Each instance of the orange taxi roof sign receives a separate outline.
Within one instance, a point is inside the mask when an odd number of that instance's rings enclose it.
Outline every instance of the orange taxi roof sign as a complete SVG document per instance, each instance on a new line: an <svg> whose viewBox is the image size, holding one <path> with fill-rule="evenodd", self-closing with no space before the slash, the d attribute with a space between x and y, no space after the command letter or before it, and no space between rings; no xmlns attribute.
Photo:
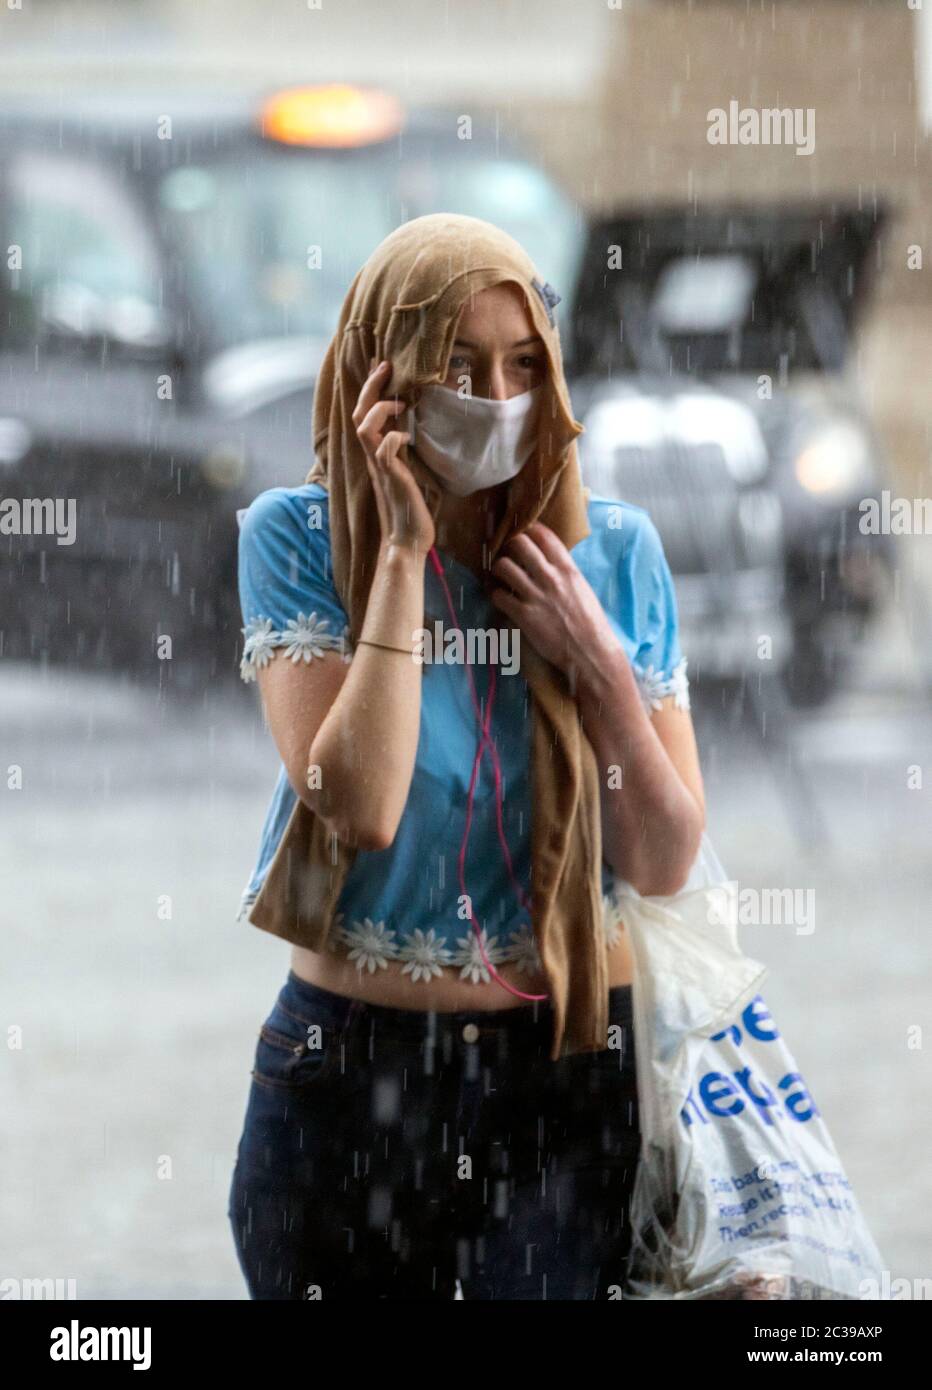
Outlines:
<svg viewBox="0 0 932 1390"><path fill-rule="evenodd" d="M264 102L258 117L264 137L288 144L325 147L348 147L380 142L392 137L401 130L404 113L401 103L389 93L375 89L367 89L347 84L335 83L317 86L296 87L275 93Z"/></svg>

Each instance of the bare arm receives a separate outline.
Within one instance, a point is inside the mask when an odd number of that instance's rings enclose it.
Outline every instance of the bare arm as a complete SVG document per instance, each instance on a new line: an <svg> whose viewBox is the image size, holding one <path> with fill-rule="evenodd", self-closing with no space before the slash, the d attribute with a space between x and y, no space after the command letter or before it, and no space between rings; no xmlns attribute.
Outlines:
<svg viewBox="0 0 932 1390"><path fill-rule="evenodd" d="M419 735L422 668L411 656L414 631L423 626L424 564L434 537L432 520L418 488L399 451L409 435L402 431L381 432L388 418L403 407L402 403L377 399L383 372L376 368L364 384L353 418L364 447L378 506L382 539L360 638L384 645L372 646L361 640L349 665L334 651L305 665L273 660L257 676L268 723L295 793L322 818L341 841L365 850L381 850L392 844L409 794Z"/></svg>
<svg viewBox="0 0 932 1390"><path fill-rule="evenodd" d="M360 644L348 666L338 653L330 652L307 665L273 660L257 675L269 725L295 793L328 824L340 840L366 850L383 849L392 843L408 796L418 741L422 667L400 653ZM423 625L423 556L403 547L382 548L375 573L362 635L376 641L411 650L413 630Z"/></svg>
<svg viewBox="0 0 932 1390"><path fill-rule="evenodd" d="M705 820L704 793L692 722L688 711L677 709L671 696L649 717L642 704L634 675L623 649L617 644L606 649L581 676L576 693L584 728L594 748L600 776L604 856L615 870L642 894L673 894L681 888L696 857ZM617 767L620 777L609 775Z"/></svg>

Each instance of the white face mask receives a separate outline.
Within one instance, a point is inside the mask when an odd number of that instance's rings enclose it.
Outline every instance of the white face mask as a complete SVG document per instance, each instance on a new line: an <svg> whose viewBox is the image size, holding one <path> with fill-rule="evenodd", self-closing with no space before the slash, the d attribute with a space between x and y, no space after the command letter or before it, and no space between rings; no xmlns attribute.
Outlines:
<svg viewBox="0 0 932 1390"><path fill-rule="evenodd" d="M424 387L416 407L408 411L408 429L412 435L411 443L417 454L451 493L461 496L508 481L519 473L536 449L542 386L504 400L460 396L456 390L439 384Z"/></svg>

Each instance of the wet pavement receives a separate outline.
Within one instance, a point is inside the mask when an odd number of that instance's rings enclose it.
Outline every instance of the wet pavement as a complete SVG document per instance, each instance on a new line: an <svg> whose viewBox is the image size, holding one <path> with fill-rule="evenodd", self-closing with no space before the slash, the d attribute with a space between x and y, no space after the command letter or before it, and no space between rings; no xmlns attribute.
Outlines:
<svg viewBox="0 0 932 1390"><path fill-rule="evenodd" d="M223 688L196 706L118 680L9 666L0 682L1 766L22 768L22 788L2 797L3 931L0 937L0 1024L22 1029L22 1048L4 1049L0 1085L5 1140L0 1198L0 1276L76 1279L79 1298L243 1298L245 1294L226 1219L227 1196L257 1033L287 973L288 945L234 919L278 765L251 690ZM743 948L771 967L764 993L831 1131L876 1240L895 1278L932 1274L932 1173L927 1162L932 1045L916 1046L917 1028L932 1037L928 903L932 889L932 714L904 634L886 623L863 649L852 689L817 712L792 717L768 704L766 739L759 707L751 700L739 722L737 697L702 691L694 705L714 844L728 872L741 886L813 889L815 930L774 925L743 928ZM909 788L910 767L922 770L925 788Z"/></svg>

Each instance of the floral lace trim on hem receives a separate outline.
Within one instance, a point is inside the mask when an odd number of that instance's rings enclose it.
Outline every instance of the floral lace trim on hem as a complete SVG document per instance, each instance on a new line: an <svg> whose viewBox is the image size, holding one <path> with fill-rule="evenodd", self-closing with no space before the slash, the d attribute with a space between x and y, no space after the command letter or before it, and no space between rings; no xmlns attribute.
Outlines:
<svg viewBox="0 0 932 1390"><path fill-rule="evenodd" d="M340 650L346 663L351 660L352 648L347 624L340 635L329 631L330 619L318 618L316 610L307 617L302 611L281 630L275 629L271 619L259 616L250 619L242 630L245 639L243 655L240 664L240 676L247 683L257 680L258 670L269 663L277 648L285 648L285 655L296 664L300 661L309 664L314 656L323 657L327 650Z"/></svg>
<svg viewBox="0 0 932 1390"><path fill-rule="evenodd" d="M405 961L401 973L410 975L412 981L427 980L458 972L459 978L477 984L492 982L482 951L494 967L515 962L520 973L539 972L542 966L532 928L526 925L509 933L510 945L499 945L499 935L489 936L485 929L481 934L482 952L474 932L457 938L457 950L451 950L433 928L402 933L366 918L345 928L343 913L337 915L326 949L332 953L345 950L360 974L387 968L389 961ZM613 896L603 896L602 925L607 948L611 949L621 941L624 930L619 906ZM236 920L247 920L260 891L247 889L242 898Z"/></svg>
<svg viewBox="0 0 932 1390"><path fill-rule="evenodd" d="M675 707L686 710L690 710L689 684L686 674L687 658L683 657L675 666L668 678L650 665L645 669L635 664L633 669L647 714L661 708L663 699L671 695L674 696Z"/></svg>

